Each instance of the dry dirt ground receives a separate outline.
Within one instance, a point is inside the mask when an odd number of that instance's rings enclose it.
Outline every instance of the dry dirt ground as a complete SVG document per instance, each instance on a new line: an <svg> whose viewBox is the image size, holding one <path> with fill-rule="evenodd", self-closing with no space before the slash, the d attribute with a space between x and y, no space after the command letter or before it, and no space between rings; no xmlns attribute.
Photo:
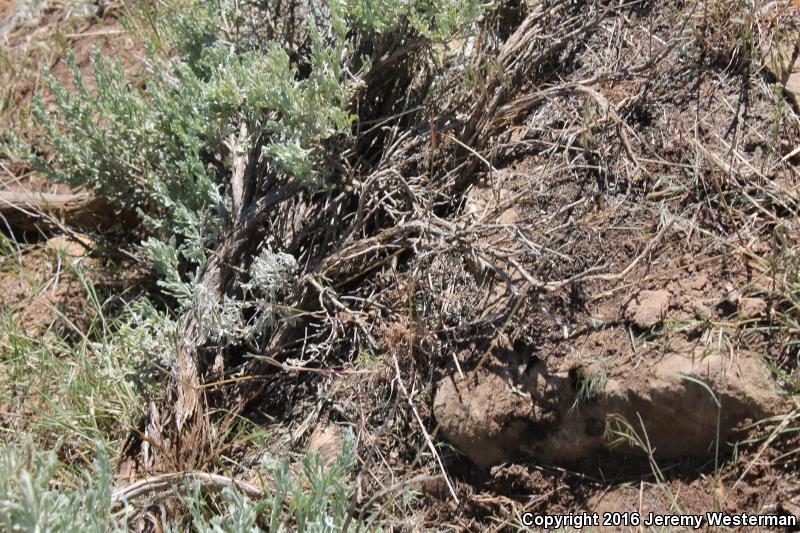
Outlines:
<svg viewBox="0 0 800 533"><path fill-rule="evenodd" d="M291 447L336 448L336 426L360 427L364 446L359 484L370 494L386 491L365 510L390 516L397 528L515 530L521 512L554 513L585 511L740 512L800 515L797 421L797 272L800 135L797 45L800 10L792 1L770 3L708 2L635 3L610 9L597 24L582 29L513 88L477 136L483 155L473 161L471 181L441 229L460 238L376 271L360 295L393 312L380 327L380 353L361 353L333 372L296 372L285 366L247 413L253 421L292 429ZM0 308L13 309L26 328L52 323L53 308L80 319L85 293L71 275L55 276L60 260L97 260L98 279L109 280L101 248L72 234L60 237L51 228L46 236L23 235L33 245L17 265L4 264L0 279ZM66 80L63 53L34 45L57 26L84 68L93 45L114 53L135 71L137 46L120 28L110 6L93 16L69 19L63 10L43 11L9 35L15 4L0 2L0 31L9 55L18 47L31 47L30 60ZM28 70L17 74L4 115L16 124L38 81ZM5 190L65 191L3 160ZM538 3L496 14L494 23L508 25L507 41L493 44L499 55L516 53L509 44ZM369 316L342 314L336 334L347 337ZM438 446L442 467L429 454L419 421ZM542 35L527 53L533 55L561 36ZM230 456L249 457L247 449L231 448ZM407 397L393 392L401 386L411 390Z"/></svg>

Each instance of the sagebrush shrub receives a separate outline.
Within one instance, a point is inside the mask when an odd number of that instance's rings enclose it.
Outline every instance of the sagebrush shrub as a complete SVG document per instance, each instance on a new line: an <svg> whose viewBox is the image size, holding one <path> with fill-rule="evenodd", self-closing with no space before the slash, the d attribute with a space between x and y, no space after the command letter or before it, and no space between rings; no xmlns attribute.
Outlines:
<svg viewBox="0 0 800 533"><path fill-rule="evenodd" d="M325 0L302 3L306 44L292 50L286 43L228 31L230 21L237 25L257 10L246 2L199 0L188 5L170 4L153 26L143 70L132 76L117 62L97 51L91 59L91 72L85 76L72 55L67 58L72 80L67 86L46 74L47 94L34 98L32 119L43 133L39 147L12 137L10 146L53 181L91 190L124 209L137 211L143 222L141 247L158 271L160 288L174 299L176 309L166 310L143 300L133 303L119 328L104 328L103 348L163 368L169 353L175 351L181 321L176 315L191 312L201 325L197 342L225 346L251 340L274 325L280 311L279 299L299 270L295 257L258 242L233 287L221 295L209 295L198 281L218 245L239 215L231 178L240 159L255 160L259 175L244 177L257 196L277 183L289 184L296 193L322 191L335 185L334 162L351 142L355 113L374 59L361 52L370 39L395 39L401 46L416 40L449 41L471 26L483 9L477 0ZM347 478L355 461L350 439L334 468L324 467L317 458L304 459L300 477L284 461L266 466L277 487L267 500L253 503L231 489L223 493L223 514L205 508L199 487L185 500L197 531L251 531L267 522L269 528L314 531L340 530L347 516L349 497ZM96 531L125 529L124 515L111 505L112 468L99 452L94 475L76 490L53 483L57 467L54 453L26 460L18 449L0 451L0 524L9 529ZM258 27L258 19L247 21L248 27Z"/></svg>
<svg viewBox="0 0 800 533"><path fill-rule="evenodd" d="M46 84L52 97L48 106L38 97L33 106L33 117L45 131L48 159L32 157L29 161L55 181L88 188L126 208L139 211L149 235L142 244L160 275L160 285L186 307L196 298L196 278L208 260L209 253L232 218L233 201L230 180L233 158L252 155L260 159L264 179L285 180L312 191L329 186L330 165L322 164L332 138L348 139L354 120L352 105L370 67L370 57L355 57L353 42L402 30L433 40L450 40L478 18L481 8L477 0L434 0L418 1L330 0L307 4L308 55L293 61L283 42L232 41L219 28L235 16L233 4L201 0L168 16L157 27L158 38L148 41L149 56L143 82L133 85L119 64L97 52L92 59L93 84L87 83L72 57L68 58L73 80L69 89L48 75ZM230 306L218 312L220 324L230 319L238 323L241 310ZM272 292L271 287L249 287L250 294ZM261 153L250 153L257 140Z"/></svg>

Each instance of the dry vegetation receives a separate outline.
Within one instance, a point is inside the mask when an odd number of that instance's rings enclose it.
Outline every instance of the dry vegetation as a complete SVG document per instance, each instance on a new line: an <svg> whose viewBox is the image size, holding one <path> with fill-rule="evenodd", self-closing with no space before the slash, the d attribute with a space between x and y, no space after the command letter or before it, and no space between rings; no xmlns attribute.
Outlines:
<svg viewBox="0 0 800 533"><path fill-rule="evenodd" d="M466 30L447 36L394 30L371 37L356 32L341 59L354 76L345 107L355 116L348 133L310 136L324 187L298 185L304 167L274 164L266 134L250 138L244 125L203 156L226 194L218 229L185 303L139 244L157 233L143 218L160 216L152 199L128 206L126 197L54 184L10 141L0 162L0 251L0 423L7 467L0 477L0 523L55 523L58 508L105 506L102 521L71 522L73 528L181 528L241 530L254 524L262 528L519 529L521 512L626 511L698 512L716 510L800 516L798 332L800 328L799 199L800 161L800 6L790 1L499 2ZM47 161L63 161L28 110L43 67L66 85L72 77L61 60L74 49L77 69L89 77L91 45L119 58L132 91L144 91L155 64L141 41L155 34L166 4L43 5L32 11L1 5L3 120ZM296 24L293 6L243 2L226 36L244 48L278 38L302 79L315 71L303 58L314 42ZM246 307L261 262L285 261L268 272L289 272L274 291ZM50 503L51 515L35 515L22 487L33 476L36 496ZM208 321L239 301L245 324ZM175 269L185 278L195 265L187 252Z"/></svg>

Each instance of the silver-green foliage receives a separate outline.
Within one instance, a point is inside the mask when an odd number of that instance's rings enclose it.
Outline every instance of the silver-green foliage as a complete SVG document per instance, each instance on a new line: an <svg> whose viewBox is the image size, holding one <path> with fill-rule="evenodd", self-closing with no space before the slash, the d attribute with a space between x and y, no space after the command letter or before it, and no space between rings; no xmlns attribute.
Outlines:
<svg viewBox="0 0 800 533"><path fill-rule="evenodd" d="M318 454L311 453L304 456L299 463L292 465L288 459L265 458L262 462L264 475L270 479L274 488L260 501L250 500L231 488L223 489L223 495L226 507L223 513L211 513L201 504L200 489L197 485L184 499L193 519L193 524L197 531L242 533L266 530L274 532L324 533L341 531L347 519L351 490L348 480L355 463L354 437L351 432L345 432L342 449L332 464L326 464Z"/></svg>
<svg viewBox="0 0 800 533"><path fill-rule="evenodd" d="M151 46L144 74L134 83L119 63L95 52L90 79L83 76L73 57L68 60L74 78L69 88L48 76L48 99L36 98L32 117L42 130L47 158L37 158L34 148L15 141L19 153L29 153L29 161L55 181L89 189L123 207L140 212L146 234L142 247L155 263L163 289L177 298L183 308L202 314L203 333L219 344L251 339L276 318L279 291L286 289L298 265L292 257L263 248L232 295L219 300L198 294L197 279L230 216L233 201L230 188L231 157L249 152L257 140L263 148L257 156L270 175L316 190L327 186L325 143L337 135L347 139L353 122L352 104L370 66L368 58L354 58L354 43L365 35L386 35L403 27L434 40L449 40L481 14L478 0L324 0L307 19L311 45L302 73L280 42L241 47L220 33L223 18L234 6L209 0L200 0L188 8L180 9L159 27ZM109 436L95 427L101 417L110 426L137 402L138 394L129 379L138 364L156 363L163 368L174 349L176 321L144 300L133 304L120 320L91 339L85 337L72 362L41 349L56 368L72 369L57 402L49 402L55 413L44 418L51 428L68 429L84 442ZM103 453L98 453L93 474L72 485L63 484L54 453L43 455L24 448L0 449L0 529L10 531L111 531L124 529L124 519L111 511L111 469ZM266 473L275 479L275 492L262 502L253 502L230 490L225 495L225 513L205 513L202 498L189 504L197 530L247 531L257 524L284 530L326 531L342 527L348 499L346 476L353 463L351 441L334 467L325 469L316 458L305 458L300 476L286 462L270 463ZM246 130L245 143L231 145Z"/></svg>
<svg viewBox="0 0 800 533"><path fill-rule="evenodd" d="M202 285L195 288L196 297L193 312L198 323L202 325L200 329L204 338L193 339L197 345L209 340L218 346L225 346L241 341L250 341L267 328L274 326L276 317L282 314L278 308L277 295L283 290L288 289L290 276L297 270L298 266L294 256L264 248L254 259L249 269L249 281L241 283L237 286L242 296L236 297L225 295L220 305L211 295L202 294L206 290Z"/></svg>
<svg viewBox="0 0 800 533"><path fill-rule="evenodd" d="M20 447L11 446L0 450L0 528L4 531L98 533L127 530L123 521L116 520L111 512L112 470L102 446L98 451L93 475L83 477L77 489L54 485L57 462L55 451L45 454L36 451L31 444Z"/></svg>
<svg viewBox="0 0 800 533"><path fill-rule="evenodd" d="M69 60L74 85L68 89L49 76L46 83L52 98L48 104L37 98L32 109L34 118L44 131L50 159L30 159L54 180L91 189L121 205L140 212L149 234L143 248L152 256L166 291L187 301L194 291L194 282L227 218L233 201L229 184L231 158L252 148L249 144L258 141L262 148L258 156L273 173L313 189L325 187L327 172L321 163L326 139L348 135L355 117L350 113L351 103L370 65L369 58L354 58L354 36L378 36L405 27L430 39L449 40L479 18L481 8L478 0L426 0L422 1L326 0L309 6L306 21L311 44L302 76L281 42L241 46L218 29L235 14L233 3L199 0L188 8L179 9L156 28L158 37L152 41L143 84L132 84L119 64L96 52L92 60L92 84L85 79L72 56ZM232 146L230 140L246 130L245 142Z"/></svg>
<svg viewBox="0 0 800 533"><path fill-rule="evenodd" d="M217 498L209 499L199 482L177 487L175 493L186 507L185 518L198 533L246 533L267 530L276 532L291 531L314 533L341 531L347 518L351 491L349 481L355 462L354 439L351 432L345 432L342 450L332 464L327 464L316 454L307 454L296 464L286 460L264 459L262 478L269 479L274 488L259 500L250 499L231 487L224 488ZM98 443L93 473L86 472L75 484L67 484L56 475L59 465L55 451L44 453L37 451L32 444L10 446L0 449L0 531L100 533L127 531L133 504L121 505L112 500L114 482L104 445ZM174 531L185 531L187 524L176 521L171 526Z"/></svg>
<svg viewBox="0 0 800 533"><path fill-rule="evenodd" d="M357 79L344 70L341 60L347 53L346 25L332 24L335 31L325 38L315 24L309 24L313 34L309 76L301 78L285 50L274 43L262 49L241 51L209 30L225 8L205 2L176 16L165 30L177 55L163 58L153 51L145 88L140 89L130 84L120 65L96 53L92 59L94 90L82 75L73 58L69 59L74 85L69 91L49 75L48 87L53 99L48 107L38 98L33 105L34 116L44 129L52 156L48 161L34 160L38 167L56 181L89 188L123 206L140 211L151 236L144 244L162 275L166 290L178 296L190 295L194 278L207 259L207 252L218 237L232 199L226 187L228 139L245 125L249 140L264 139L263 155L275 169L310 187L321 187L325 176L315 165L323 139L348 131L353 117L344 109ZM238 151L248 151L247 145L234 147Z"/></svg>

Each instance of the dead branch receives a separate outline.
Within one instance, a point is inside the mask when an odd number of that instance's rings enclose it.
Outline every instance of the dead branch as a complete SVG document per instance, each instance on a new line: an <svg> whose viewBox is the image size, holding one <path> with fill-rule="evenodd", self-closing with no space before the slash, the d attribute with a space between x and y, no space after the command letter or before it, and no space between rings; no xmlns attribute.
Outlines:
<svg viewBox="0 0 800 533"><path fill-rule="evenodd" d="M109 226L116 221L133 218L131 214L121 213L119 209L87 192L71 193L50 193L27 191L0 191L0 214L12 228L24 231L49 230L56 229L62 225L87 229L89 228Z"/></svg>
<svg viewBox="0 0 800 533"><path fill-rule="evenodd" d="M169 473L150 477L135 482L127 486L114 490L111 496L112 503L122 503L149 494L166 490L187 482L198 482L204 487L218 490L227 487L234 487L250 498L259 499L263 498L265 494L263 490L248 483L222 475L191 471L185 472Z"/></svg>

